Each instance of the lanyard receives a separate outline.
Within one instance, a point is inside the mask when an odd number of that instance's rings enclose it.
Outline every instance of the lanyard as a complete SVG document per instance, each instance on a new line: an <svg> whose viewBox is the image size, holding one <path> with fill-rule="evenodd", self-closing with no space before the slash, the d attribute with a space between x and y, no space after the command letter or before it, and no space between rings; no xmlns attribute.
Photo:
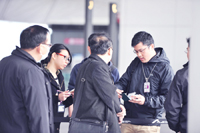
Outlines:
<svg viewBox="0 0 200 133"><path fill-rule="evenodd" d="M143 64L142 62L142 66L143 72L146 82L148 82L148 80L150 77L150 76L152 73L157 64L158 63L156 63L151 71L151 74L150 72L148 79L146 76L144 72Z"/></svg>

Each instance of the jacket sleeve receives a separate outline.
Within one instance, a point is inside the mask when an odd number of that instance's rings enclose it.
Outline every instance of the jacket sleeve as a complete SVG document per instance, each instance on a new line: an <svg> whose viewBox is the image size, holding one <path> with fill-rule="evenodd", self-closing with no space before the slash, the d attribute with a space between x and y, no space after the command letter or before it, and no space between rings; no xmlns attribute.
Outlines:
<svg viewBox="0 0 200 133"><path fill-rule="evenodd" d="M70 77L68 85L68 89L71 90L75 88L76 78L78 71L78 66L79 68L78 64L74 66L70 74Z"/></svg>
<svg viewBox="0 0 200 133"><path fill-rule="evenodd" d="M98 67L93 73L92 75L93 79L93 84L97 87L94 87L97 93L101 99L108 107L109 108L113 111L115 110L116 113L121 112L121 110L119 100L117 95L116 90L117 89L115 85L113 85L111 80L110 77L109 72L105 70L102 68Z"/></svg>
<svg viewBox="0 0 200 133"><path fill-rule="evenodd" d="M119 72L117 68L116 68L111 72L114 80L114 83L118 82L120 77L119 74Z"/></svg>
<svg viewBox="0 0 200 133"><path fill-rule="evenodd" d="M136 64L134 63L137 63L135 58L128 67L126 71L119 80L119 81L114 84L116 85L118 89L124 90L124 92L127 92L127 90L129 83L130 82L133 70L133 68Z"/></svg>
<svg viewBox="0 0 200 133"><path fill-rule="evenodd" d="M166 118L168 122L168 124L170 128L171 129L177 132L179 131L178 127L179 123L179 116L181 109L183 99L182 98L181 91L180 91L182 87L182 86L177 77L177 75L175 75L175 76L172 83L164 104L164 105L166 112Z"/></svg>
<svg viewBox="0 0 200 133"><path fill-rule="evenodd" d="M145 101L144 105L146 105L151 108L161 108L165 105L164 104L166 97L167 94L174 76L173 71L171 67L171 65L170 67L169 65L165 67L165 70L163 75L162 75L160 84L159 89L158 95L154 96L145 97Z"/></svg>
<svg viewBox="0 0 200 133"><path fill-rule="evenodd" d="M48 103L48 99L51 100L51 94L49 95L45 84L47 83L50 87L50 83L45 81L45 77L42 71L35 70L33 69L34 70L29 70L21 76L20 85L21 90L21 94L23 98L25 109L26 107L26 112L24 115L25 118L26 116L28 120L27 123L29 127L30 133L50 133L50 126L49 111L52 111L52 108L49 108L50 105L48 105L53 103Z"/></svg>

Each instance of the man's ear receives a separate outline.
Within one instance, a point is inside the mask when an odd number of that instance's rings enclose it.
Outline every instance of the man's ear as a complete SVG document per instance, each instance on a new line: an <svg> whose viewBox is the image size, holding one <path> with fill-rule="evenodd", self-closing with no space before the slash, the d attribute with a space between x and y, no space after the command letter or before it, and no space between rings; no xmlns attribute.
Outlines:
<svg viewBox="0 0 200 133"><path fill-rule="evenodd" d="M91 50L89 46L87 46L87 49L91 55Z"/></svg>
<svg viewBox="0 0 200 133"><path fill-rule="evenodd" d="M152 44L150 45L151 49L154 49L154 44Z"/></svg>
<svg viewBox="0 0 200 133"><path fill-rule="evenodd" d="M37 46L36 49L37 53L41 54L42 47L41 44Z"/></svg>
<svg viewBox="0 0 200 133"><path fill-rule="evenodd" d="M112 49L110 47L107 52L108 52L108 55L111 55Z"/></svg>

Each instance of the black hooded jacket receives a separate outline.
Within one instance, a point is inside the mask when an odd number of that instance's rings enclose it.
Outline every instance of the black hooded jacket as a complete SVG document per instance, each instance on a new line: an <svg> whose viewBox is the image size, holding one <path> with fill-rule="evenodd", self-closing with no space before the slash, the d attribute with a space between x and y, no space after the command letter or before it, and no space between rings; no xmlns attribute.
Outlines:
<svg viewBox="0 0 200 133"><path fill-rule="evenodd" d="M163 49L161 48L155 48L156 54L149 62L145 63L141 62L138 57L135 58L129 66L126 71L122 76L119 81L116 85L119 89L123 90L128 94L134 92L136 92L136 94L140 94L144 96L145 97L145 101L144 105L135 104L128 101L124 102L126 110L127 116L126 114L125 118L144 119L154 119L161 118L162 113L164 109L164 103L166 95L168 92L171 82L173 78L173 71L170 65L169 59L167 58L165 53ZM145 72L145 77L150 77L148 81L149 83L150 81L150 92L145 94L144 89L144 84L146 81L144 75ZM141 123L136 123L139 125L149 125L150 123L143 124L146 122L141 121ZM132 122L132 124L137 124L133 122ZM144 67L144 72L143 74L143 69ZM152 71L153 67L155 69ZM143 68L142 69L142 64L143 64ZM136 65L134 64L137 63Z"/></svg>
<svg viewBox="0 0 200 133"><path fill-rule="evenodd" d="M164 105L166 112L166 118L168 122L169 128L177 132L186 133L187 133L187 116L188 98L188 63L184 65L184 68L178 71L177 72L173 80L168 94Z"/></svg>

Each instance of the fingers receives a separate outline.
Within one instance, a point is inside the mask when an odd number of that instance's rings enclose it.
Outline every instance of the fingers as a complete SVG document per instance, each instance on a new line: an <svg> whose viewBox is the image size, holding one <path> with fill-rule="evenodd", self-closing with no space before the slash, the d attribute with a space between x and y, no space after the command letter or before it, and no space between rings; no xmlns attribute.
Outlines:
<svg viewBox="0 0 200 133"><path fill-rule="evenodd" d="M122 98L121 94L123 91L124 90L116 89L117 95L118 93L118 98Z"/></svg>

